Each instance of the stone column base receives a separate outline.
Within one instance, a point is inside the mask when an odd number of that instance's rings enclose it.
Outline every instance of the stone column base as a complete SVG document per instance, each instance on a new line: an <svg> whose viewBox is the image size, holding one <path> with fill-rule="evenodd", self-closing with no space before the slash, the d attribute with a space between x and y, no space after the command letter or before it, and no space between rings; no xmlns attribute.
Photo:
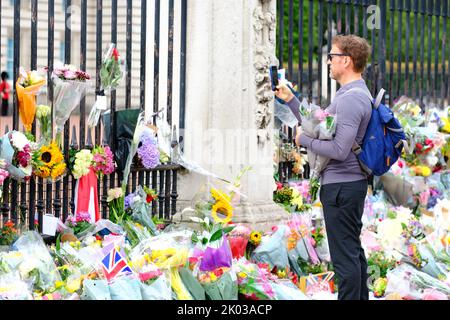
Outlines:
<svg viewBox="0 0 450 320"><path fill-rule="evenodd" d="M232 221L236 224L240 223L248 225L256 230L264 232L269 230L274 226L281 224L285 224L289 219L289 214L280 206L272 202L259 202L261 203L242 204L234 208L234 215ZM175 225L184 225L187 227L195 229L197 225L190 220L190 217L196 216L195 211L187 209L174 215L172 220Z"/></svg>

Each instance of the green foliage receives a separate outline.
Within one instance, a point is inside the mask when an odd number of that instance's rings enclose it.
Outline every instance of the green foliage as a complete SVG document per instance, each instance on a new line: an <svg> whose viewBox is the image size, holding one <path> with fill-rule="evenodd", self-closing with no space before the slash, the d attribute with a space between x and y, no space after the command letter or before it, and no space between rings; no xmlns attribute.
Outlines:
<svg viewBox="0 0 450 320"><path fill-rule="evenodd" d="M385 252L376 251L378 252L372 252L369 256L368 260L367 261L369 267L372 266L376 266L378 269L373 270L372 268L368 275L371 276L377 271L380 273L376 276L382 277L380 278L385 278L388 270L391 270L395 268L396 264L396 260L391 258L387 258L384 253Z"/></svg>
<svg viewBox="0 0 450 320"><path fill-rule="evenodd" d="M292 199L292 189L288 187L284 187L281 189L276 191L274 195L274 202L277 203L285 205L290 205L290 203Z"/></svg>
<svg viewBox="0 0 450 320"><path fill-rule="evenodd" d="M290 34L289 27L291 14L292 34L292 62L295 75L299 67L300 57L304 72L308 70L309 52L312 48L312 63L317 63L322 47L328 46L328 30L331 26L328 22L328 16L329 8L328 1L323 1L322 30L322 42L319 44L319 1L303 1L302 36L302 52L300 52L299 41L300 34L299 29L300 1L293 1L292 14L289 13L289 0L283 0L283 35L280 34L280 21L279 16L280 6L277 7L277 57L282 57L283 65L287 70L290 53ZM438 64L442 63L443 52L442 47L442 32L445 18L439 17L439 39L437 35L437 17L419 14L417 20L417 37L414 37L414 27L415 19L413 11L409 16L406 11L391 11L388 4L386 15L385 29L386 37L386 62L388 66L390 61L395 64L400 60L404 63L407 57L411 63L414 55L414 40L417 39L417 59L419 60L418 69L424 66L420 64L421 56L421 48L423 48L423 58L425 63L431 58L431 64L435 64L435 51L438 50ZM339 5L331 2L331 15L334 27L339 34L344 34L348 28L350 33L360 36L364 36L364 30L368 31L366 38L375 50L375 56L368 62L373 64L373 59L378 60L379 38L382 30L377 29L371 30L367 28L367 21L363 19L363 12L364 8L360 5L348 5L349 23L348 27L346 21L346 6L343 2ZM280 35L282 38L283 53L279 52ZM373 12L367 12L368 20L373 17ZM338 12L341 19L340 30L338 23ZM355 25L355 13L359 14L357 23ZM397 43L400 34L401 44L401 49ZM400 14L402 20L400 33L399 23ZM297 82L290 74L286 76ZM424 21L424 28L422 28L422 17ZM312 17L312 28L309 26ZM409 32L406 26L409 21ZM397 73L396 65L393 73ZM430 44L432 50L428 50ZM393 49L393 57L390 56ZM428 35L431 30L431 37ZM424 39L422 45L422 35ZM412 65L409 70L412 71Z"/></svg>

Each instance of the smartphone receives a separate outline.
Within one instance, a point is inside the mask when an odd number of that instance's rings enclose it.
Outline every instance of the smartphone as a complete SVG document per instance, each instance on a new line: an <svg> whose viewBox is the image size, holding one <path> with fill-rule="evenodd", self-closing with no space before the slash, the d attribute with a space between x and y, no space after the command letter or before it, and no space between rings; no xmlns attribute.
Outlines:
<svg viewBox="0 0 450 320"><path fill-rule="evenodd" d="M276 91L276 85L277 87L279 83L278 74L278 67L274 65L272 65L269 70L270 72L270 77L271 81L272 91Z"/></svg>

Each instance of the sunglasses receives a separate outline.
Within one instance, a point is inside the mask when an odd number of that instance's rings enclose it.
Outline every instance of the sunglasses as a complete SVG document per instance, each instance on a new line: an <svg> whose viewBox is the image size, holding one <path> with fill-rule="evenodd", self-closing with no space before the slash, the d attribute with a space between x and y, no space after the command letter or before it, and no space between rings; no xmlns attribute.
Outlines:
<svg viewBox="0 0 450 320"><path fill-rule="evenodd" d="M328 56L328 60L332 61L334 55L335 56L350 56L349 54L341 53L328 53L327 58Z"/></svg>

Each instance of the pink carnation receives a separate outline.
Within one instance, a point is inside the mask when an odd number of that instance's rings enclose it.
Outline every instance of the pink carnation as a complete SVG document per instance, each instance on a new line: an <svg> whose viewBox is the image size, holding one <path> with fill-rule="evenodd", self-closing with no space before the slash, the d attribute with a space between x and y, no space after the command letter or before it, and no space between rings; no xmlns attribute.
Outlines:
<svg viewBox="0 0 450 320"><path fill-rule="evenodd" d="M77 76L76 72L75 72L68 70L64 72L64 77L68 80L74 80L78 77Z"/></svg>
<svg viewBox="0 0 450 320"><path fill-rule="evenodd" d="M314 117L320 121L326 120L324 119L331 114L329 114L329 113L321 109L319 109L315 111L314 116Z"/></svg>

